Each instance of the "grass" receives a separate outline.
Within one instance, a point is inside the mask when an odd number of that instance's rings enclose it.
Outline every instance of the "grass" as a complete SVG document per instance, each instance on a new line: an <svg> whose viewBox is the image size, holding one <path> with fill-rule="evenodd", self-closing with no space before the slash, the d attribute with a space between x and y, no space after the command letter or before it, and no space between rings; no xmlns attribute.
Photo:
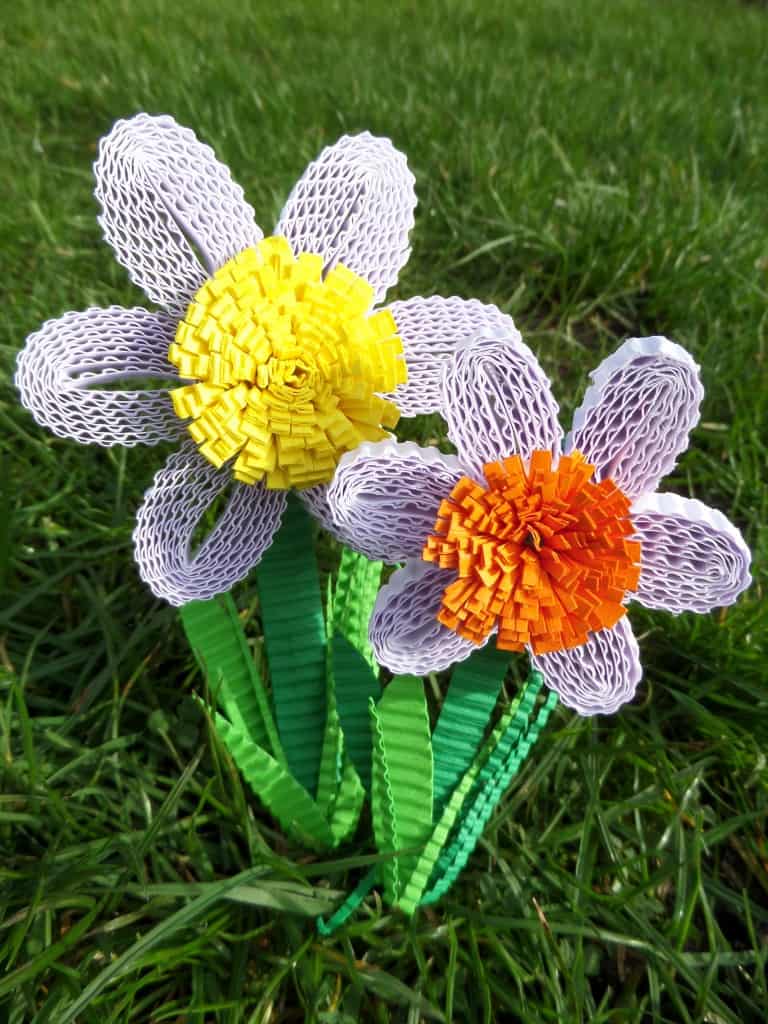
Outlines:
<svg viewBox="0 0 768 1024"><path fill-rule="evenodd" d="M742 1024L764 1020L768 1000L767 699L765 635L768 245L766 241L768 17L765 7L728 0L480 2L257 3L19 2L5 10L0 31L3 297L0 312L0 371L8 384L16 351L42 320L89 304L142 303L99 237L90 168L97 140L115 119L140 109L170 113L191 126L229 163L266 227L306 162L342 132L366 129L391 136L410 158L420 198L412 255L396 294L473 294L512 313L551 374L567 421L592 367L626 335L664 333L686 345L700 363L707 392L701 423L667 488L717 505L742 527L755 555L755 584L735 608L703 618L632 611L646 674L638 701L611 719L591 723L559 711L450 897L410 922L372 901L332 940L317 937L311 918L356 882L370 852L364 834L336 860L320 863L284 841L243 786L190 696L201 687L175 615L140 586L128 547L134 511L165 451L84 449L39 430L6 385L0 401L0 771L0 1020L10 1022L315 1022L524 1021ZM429 422L409 427L412 437L433 436Z"/></svg>

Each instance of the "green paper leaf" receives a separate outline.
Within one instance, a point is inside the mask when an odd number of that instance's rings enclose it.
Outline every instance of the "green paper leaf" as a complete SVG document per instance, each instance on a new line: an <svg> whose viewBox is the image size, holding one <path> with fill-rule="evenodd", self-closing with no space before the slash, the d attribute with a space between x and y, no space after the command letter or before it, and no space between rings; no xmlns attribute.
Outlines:
<svg viewBox="0 0 768 1024"><path fill-rule="evenodd" d="M495 644L490 643L474 653L454 669L432 739L435 767L435 813L439 814L459 780L476 757L485 733L510 661L510 653L497 650Z"/></svg>
<svg viewBox="0 0 768 1024"><path fill-rule="evenodd" d="M290 836L310 848L320 852L332 849L335 845L333 833L323 814L302 785L262 748L253 743L248 736L217 714L214 718L215 728L227 747L238 768L254 792Z"/></svg>
<svg viewBox="0 0 768 1024"><path fill-rule="evenodd" d="M386 687L377 707L376 724L378 733L374 758L382 760L382 769L390 802L393 827L394 851L405 851L398 858L397 885L393 887L398 891L408 879L432 830L433 796L433 761L428 711L422 681L412 676L398 676Z"/></svg>
<svg viewBox="0 0 768 1024"><path fill-rule="evenodd" d="M451 793L446 804L408 881L401 894L398 905L406 914L412 914L420 903L432 876L436 865L457 822L460 818L479 774L502 740L519 706L521 697L518 697L507 711L503 714L471 764Z"/></svg>
<svg viewBox="0 0 768 1024"><path fill-rule="evenodd" d="M343 548L334 589L331 632L341 634L363 657L374 673L378 674L378 668L368 636L369 621L378 592L381 578L382 563L371 561L348 548Z"/></svg>
<svg viewBox="0 0 768 1024"><path fill-rule="evenodd" d="M346 761L343 769L334 800L332 812L329 818L330 827L334 837L335 844L339 845L348 839L355 831L365 797L365 791L354 767L350 761Z"/></svg>
<svg viewBox="0 0 768 1024"><path fill-rule="evenodd" d="M371 720L368 709L370 698L378 699L381 692L380 683L362 654L350 642L345 635L334 633L331 642L331 667L337 711L343 733L345 751L353 764L365 789L370 793L371 785L371 765L372 753Z"/></svg>
<svg viewBox="0 0 768 1024"><path fill-rule="evenodd" d="M438 860L432 885L422 899L422 905L434 903L451 887L468 860L496 806L540 735L557 701L557 695L552 691L532 721L528 720L543 680L539 673L534 672L530 677L523 699L504 736L478 775L461 819L453 836Z"/></svg>
<svg viewBox="0 0 768 1024"><path fill-rule="evenodd" d="M295 777L313 797L316 793L326 717L326 647L322 605L310 519L298 499L291 496L274 542L257 567L256 572L265 642L278 728L288 766Z"/></svg>
<svg viewBox="0 0 768 1024"><path fill-rule="evenodd" d="M254 742L273 754L279 762L284 763L285 759L274 722L266 690L250 650L234 603L229 595L209 600L189 602L179 609L181 621L191 647L209 682L210 687L233 726L241 730Z"/></svg>
<svg viewBox="0 0 768 1024"><path fill-rule="evenodd" d="M383 854L393 854L399 849L394 803L390 787L384 744L383 729L377 706L372 698L369 705L373 751L371 793L372 822L378 851ZM399 891L399 870L398 859L393 856L381 864L381 875L385 896L392 905L396 903Z"/></svg>

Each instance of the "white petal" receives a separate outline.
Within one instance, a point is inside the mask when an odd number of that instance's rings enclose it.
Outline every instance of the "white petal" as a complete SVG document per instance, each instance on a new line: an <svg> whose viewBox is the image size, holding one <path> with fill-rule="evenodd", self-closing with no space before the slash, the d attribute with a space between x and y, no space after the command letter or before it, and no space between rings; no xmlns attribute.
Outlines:
<svg viewBox="0 0 768 1024"><path fill-rule="evenodd" d="M546 684L557 693L562 703L584 716L613 713L633 698L642 675L638 646L628 619L625 615L613 627L590 634L587 643L579 647L532 657L533 664L544 676Z"/></svg>
<svg viewBox="0 0 768 1024"><path fill-rule="evenodd" d="M134 534L135 555L141 577L156 595L176 606L195 600L204 600L227 591L256 565L272 542L286 506L286 492L266 489L262 484L249 485L233 481L230 466L217 470L200 455L192 443L187 443L170 457L163 468L159 470L139 509ZM191 549L193 535L210 505L229 484L231 488L230 497L216 524L195 553Z"/></svg>
<svg viewBox="0 0 768 1024"><path fill-rule="evenodd" d="M480 481L484 465L518 453L526 460L536 448L558 454L562 433L558 420L558 409L547 378L530 349L521 342L517 333L488 328L477 337L463 345L445 367L443 389L443 414L448 426L448 437L455 446L463 464L471 468Z"/></svg>
<svg viewBox="0 0 768 1024"><path fill-rule="evenodd" d="M433 296L426 298L418 297L394 302L387 307L394 317L403 345L408 372L408 380L387 397L396 403L402 415L407 416L442 412L442 369L455 351L473 337L483 334L489 328L501 331L523 343L513 320L493 305L484 304L474 299L466 300L456 297Z"/></svg>
<svg viewBox="0 0 768 1024"><path fill-rule="evenodd" d="M327 270L339 262L368 281L374 287L376 303L382 301L388 288L394 284L410 253L408 235L413 226L416 201L413 176L408 168L406 158L388 140L365 132L355 136L345 136L324 150L308 167L292 191L282 212L275 233L287 237L295 252L311 252L323 255Z"/></svg>
<svg viewBox="0 0 768 1024"><path fill-rule="evenodd" d="M444 455L434 448L423 448L410 442L401 443L389 439L380 442L363 444L343 456L328 487L327 499L333 522L348 544L371 559L394 563L421 556L427 536L433 531L440 502L447 498L456 482L465 474L456 457Z"/></svg>
<svg viewBox="0 0 768 1024"><path fill-rule="evenodd" d="M173 411L167 392L163 390L108 390L98 385L115 384L138 378L178 379L176 369L168 362L167 351L176 329L176 321L166 314L114 306L67 313L60 318L47 321L38 331L30 336L18 357L15 382L20 391L22 402L38 422L59 435L83 443L114 445L154 444L179 437L183 431L182 423Z"/></svg>
<svg viewBox="0 0 768 1024"><path fill-rule="evenodd" d="M377 661L395 673L420 675L446 669L453 663L466 658L479 647L438 622L437 617L445 588L456 579L455 573L414 559L394 573L380 591L370 620L369 635Z"/></svg>
<svg viewBox="0 0 768 1024"><path fill-rule="evenodd" d="M641 574L637 590L633 597L647 607L677 613L688 611L703 613L734 603L751 582L749 570L751 555L740 533L722 513L697 500L666 493L656 493L641 497L632 506L631 515L636 537L641 543Z"/></svg>
<svg viewBox="0 0 768 1024"><path fill-rule="evenodd" d="M697 422L703 393L697 365L685 349L662 336L628 340L591 374L592 382L579 409L575 413L572 430L566 441L565 451L577 449L596 467L596 479L611 478L631 499L656 490L661 479L673 469L677 458L688 446L688 435Z"/></svg>
<svg viewBox="0 0 768 1024"><path fill-rule="evenodd" d="M212 149L198 140L194 133L168 116L151 116L141 113L128 120L119 120L101 141L94 169L96 180L95 193L103 212L99 219L105 238L134 282L155 302L178 315L183 314L196 291L217 268L246 247L253 246L264 236L254 221L254 212L225 165L217 160Z"/></svg>

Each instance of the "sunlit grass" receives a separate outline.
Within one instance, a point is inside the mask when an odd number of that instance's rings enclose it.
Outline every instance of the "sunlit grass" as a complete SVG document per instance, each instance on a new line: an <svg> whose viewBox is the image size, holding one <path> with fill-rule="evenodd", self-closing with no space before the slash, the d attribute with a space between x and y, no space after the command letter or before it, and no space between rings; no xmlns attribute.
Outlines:
<svg viewBox="0 0 768 1024"><path fill-rule="evenodd" d="M360 1021L744 1022L765 1020L768 895L765 836L768 726L765 611L768 271L768 15L764 7L720 0L540 2L311 4L39 3L24 0L4 10L0 32L0 151L2 155L0 369L8 380L16 350L41 321L74 307L144 302L99 238L90 168L97 140L116 118L142 110L171 113L192 127L229 163L267 229L306 162L341 133L367 129L390 136L409 156L420 198L411 259L392 297L434 293L472 295L510 311L552 376L566 425L593 367L626 336L664 333L687 346L701 365L707 395L693 443L665 487L716 505L742 527L755 555L755 585L735 608L705 618L631 611L641 642L646 675L638 701L616 717L595 724L558 713L449 898L409 923L370 900L345 932L321 941L311 921L365 870L365 833L337 860L321 863L284 841L244 787L191 697L201 686L175 616L140 585L129 550L134 511L166 451L84 449L39 430L7 386L0 400L0 979L0 1018L9 1022L208 1021L344 1024ZM435 438L435 421L404 425L403 437Z"/></svg>

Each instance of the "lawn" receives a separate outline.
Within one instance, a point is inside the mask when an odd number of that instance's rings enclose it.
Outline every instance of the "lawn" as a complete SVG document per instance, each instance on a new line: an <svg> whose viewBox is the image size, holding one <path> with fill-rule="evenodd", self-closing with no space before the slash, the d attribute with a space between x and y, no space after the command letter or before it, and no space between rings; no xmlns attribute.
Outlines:
<svg viewBox="0 0 768 1024"><path fill-rule="evenodd" d="M767 539L768 339L768 9L731 0L539 0L311 2L18 2L5 9L0 30L2 300L0 330L0 1020L15 1024L152 1021L350 1024L361 1022L762 1022L768 1005L768 765ZM10 382L16 352L39 323L72 308L145 302L100 239L90 171L98 139L116 119L143 109L188 123L229 164L267 230L306 162L345 131L387 134L408 156L419 198L411 261L390 298L433 293L473 296L509 311L549 372L567 424L592 368L625 337L663 333L686 346L701 365L707 395L693 443L664 487L717 506L741 528L754 554L754 585L734 608L704 617L631 610L646 669L639 697L618 716L592 722L560 708L456 886L443 901L409 921L372 899L331 939L317 936L311 914L354 885L372 852L365 827L337 859L322 862L286 841L241 781L193 698L203 685L173 611L152 598L138 578L129 549L134 511L167 451L84 448L49 435L20 407ZM398 429L402 437L439 438L440 423L411 421ZM333 547L320 538L321 559L333 559ZM247 604L248 584L233 595Z"/></svg>

